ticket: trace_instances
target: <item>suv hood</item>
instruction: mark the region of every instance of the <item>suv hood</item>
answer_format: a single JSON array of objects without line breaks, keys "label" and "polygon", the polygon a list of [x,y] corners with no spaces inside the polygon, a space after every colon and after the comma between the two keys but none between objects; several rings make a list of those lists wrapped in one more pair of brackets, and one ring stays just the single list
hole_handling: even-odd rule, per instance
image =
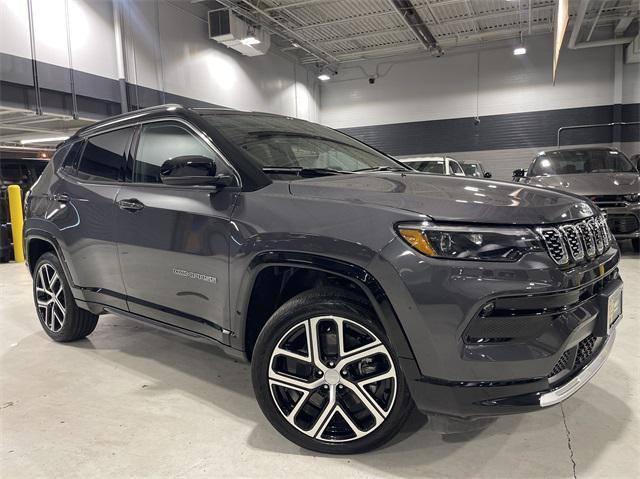
[{"label": "suv hood", "polygon": [[519,183],[414,173],[379,172],[381,173],[349,174],[293,181],[289,184],[291,194],[296,196],[379,206],[404,210],[426,215],[436,221],[443,221],[494,224],[511,224],[532,225],[554,223],[587,217],[593,214],[595,210],[588,201],[564,193],[529,186]]},{"label": "suv hood", "polygon": [[616,195],[623,195],[640,193],[640,176],[636,173],[615,173],[589,173],[532,177],[528,178],[528,184],[561,189],[577,194],[587,196]]}]

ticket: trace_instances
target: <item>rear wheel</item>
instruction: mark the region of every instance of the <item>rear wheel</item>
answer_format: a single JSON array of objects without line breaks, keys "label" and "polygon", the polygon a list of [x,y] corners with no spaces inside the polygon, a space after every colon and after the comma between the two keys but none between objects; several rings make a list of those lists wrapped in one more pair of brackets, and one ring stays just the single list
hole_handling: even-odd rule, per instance
[{"label": "rear wheel", "polygon": [[98,316],[79,308],[76,304],[59,259],[53,253],[45,253],[37,261],[34,269],[33,292],[38,317],[45,332],[55,341],[66,342],[84,338],[94,330],[97,324]]},{"label": "rear wheel", "polygon": [[373,313],[354,297],[340,290],[327,289],[306,292],[294,297],[275,312],[259,335],[252,360],[252,373],[254,389],[263,412],[275,428],[288,439],[305,448],[325,453],[346,454],[364,452],[378,447],[393,437],[400,429],[412,411],[413,403],[395,354],[383,330],[372,321]]}]

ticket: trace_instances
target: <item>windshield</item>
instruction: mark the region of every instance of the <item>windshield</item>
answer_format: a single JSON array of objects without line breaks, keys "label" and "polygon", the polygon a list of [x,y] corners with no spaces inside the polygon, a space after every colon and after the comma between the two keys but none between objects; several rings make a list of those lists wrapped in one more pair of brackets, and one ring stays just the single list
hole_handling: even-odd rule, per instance
[{"label": "windshield", "polygon": [[205,117],[220,133],[242,150],[247,158],[267,173],[281,174],[290,168],[292,172],[302,169],[342,173],[396,169],[407,169],[399,163],[345,135],[323,126],[296,119],[258,114],[240,114],[234,113],[213,115]]},{"label": "windshield", "polygon": [[536,157],[531,167],[530,176],[566,175],[571,174],[612,172],[636,172],[636,170],[625,156],[618,151],[601,149],[603,150],[564,150],[547,152],[543,153]]}]

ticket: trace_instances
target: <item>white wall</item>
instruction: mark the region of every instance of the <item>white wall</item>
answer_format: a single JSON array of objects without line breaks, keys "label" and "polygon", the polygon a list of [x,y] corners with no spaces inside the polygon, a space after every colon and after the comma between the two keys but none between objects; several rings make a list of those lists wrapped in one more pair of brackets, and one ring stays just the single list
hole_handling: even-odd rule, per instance
[{"label": "white wall", "polygon": [[136,2],[125,13],[125,33],[128,45],[135,49],[135,55],[128,49],[127,53],[129,81],[143,86],[238,109],[264,111],[295,116],[314,120],[318,118],[317,95],[315,77],[304,68],[281,56],[273,54],[250,58],[241,55],[208,39],[207,23],[165,1]]},{"label": "white wall", "polygon": [[[164,0],[138,0],[123,2],[126,7],[124,16],[128,74],[127,81],[146,87],[233,108],[264,111],[295,116],[312,120],[318,120],[318,89],[315,79],[305,68],[278,54],[273,53],[253,58],[245,57],[208,39],[206,21],[182,9],[191,7],[183,3],[181,9]],[[71,55],[74,69],[117,80],[117,64],[113,18],[113,8],[111,0],[69,0],[69,19],[71,43]],[[36,57],[39,61],[69,68],[69,61],[64,0],[33,0]],[[0,0],[0,52],[31,59],[28,25],[27,0]]]},{"label": "white wall", "polygon": [[[336,128],[465,117],[592,106],[614,104],[614,60],[613,47],[562,51],[556,85],[551,83],[552,41],[550,36],[531,37],[527,42],[527,54],[519,57],[512,54],[513,45],[505,44],[497,48],[432,58],[425,55],[410,61],[380,63],[371,61],[350,65],[340,71],[336,78],[321,85],[321,122]],[[639,81],[637,65],[623,68],[627,79],[624,83],[625,98],[639,97]],[[371,86],[361,68],[369,74],[376,73],[376,65],[381,77]]]},{"label": "white wall", "polygon": [[[99,1],[69,0],[69,19],[71,46],[71,57],[74,69],[110,78],[117,78],[115,42],[111,1]],[[69,67],[69,60],[67,38],[67,26],[64,0],[32,0],[36,54],[36,58],[40,61],[64,67]],[[0,52],[31,59],[27,0],[0,0]]]}]

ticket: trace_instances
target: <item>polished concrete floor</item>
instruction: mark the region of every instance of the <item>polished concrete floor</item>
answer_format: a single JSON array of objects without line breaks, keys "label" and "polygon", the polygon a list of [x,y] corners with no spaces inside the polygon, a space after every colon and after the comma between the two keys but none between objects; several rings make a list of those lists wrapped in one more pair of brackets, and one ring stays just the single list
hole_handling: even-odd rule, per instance
[{"label": "polished concrete floor", "polygon": [[425,421],[417,412],[400,436],[385,448],[369,454],[349,457],[329,457],[302,450],[278,435],[264,419],[253,397],[248,366],[228,358],[214,348],[195,343],[113,316],[104,316],[89,339],[70,344],[54,344],[39,328],[31,297],[31,281],[23,264],[0,265],[0,478],[108,477],[190,478],[195,477],[439,477],[508,478],[519,477],[640,478],[640,355],[638,345],[640,338],[640,257],[626,251],[620,267],[626,283],[623,321],[610,359],[592,382],[561,406],[533,414],[503,417],[480,433],[445,438],[425,428]]}]

